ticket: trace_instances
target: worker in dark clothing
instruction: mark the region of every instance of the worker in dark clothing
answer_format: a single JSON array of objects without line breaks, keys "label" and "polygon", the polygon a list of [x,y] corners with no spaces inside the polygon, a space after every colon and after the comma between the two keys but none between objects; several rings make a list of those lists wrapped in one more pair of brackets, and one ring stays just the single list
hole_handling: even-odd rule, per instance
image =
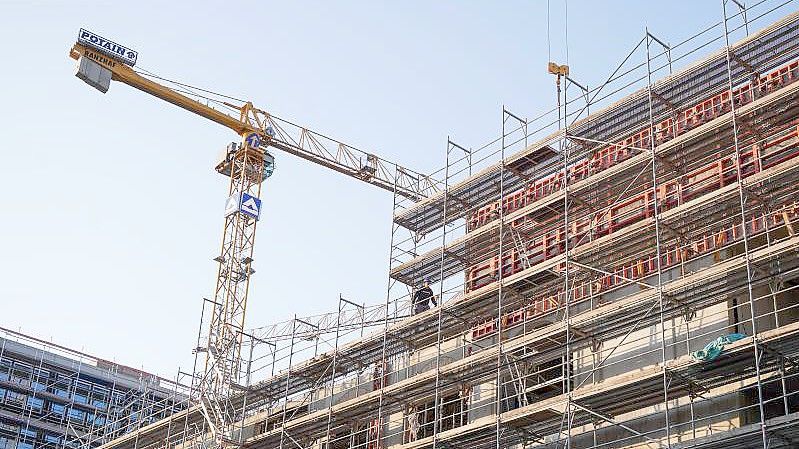
[{"label": "worker in dark clothing", "polygon": [[430,279],[425,279],[421,288],[416,291],[413,296],[413,300],[414,314],[419,314],[429,309],[429,302],[432,302],[433,306],[438,306],[433,292],[430,286]]}]

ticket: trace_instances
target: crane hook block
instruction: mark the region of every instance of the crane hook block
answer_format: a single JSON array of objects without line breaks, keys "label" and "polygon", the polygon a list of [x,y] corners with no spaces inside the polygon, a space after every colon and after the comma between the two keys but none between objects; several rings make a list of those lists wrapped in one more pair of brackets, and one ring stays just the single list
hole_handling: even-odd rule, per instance
[{"label": "crane hook block", "polygon": [[560,65],[553,62],[548,62],[548,73],[555,75],[562,76],[569,76],[569,65]]}]

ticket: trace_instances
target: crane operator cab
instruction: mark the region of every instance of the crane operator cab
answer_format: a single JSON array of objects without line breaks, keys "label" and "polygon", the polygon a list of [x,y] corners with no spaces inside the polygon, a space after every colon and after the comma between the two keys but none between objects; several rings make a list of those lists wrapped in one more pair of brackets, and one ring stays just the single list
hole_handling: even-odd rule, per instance
[{"label": "crane operator cab", "polygon": [[[260,139],[251,139],[251,136],[257,136],[254,132],[245,138],[243,143],[232,142],[225,147],[219,156],[218,162],[215,168],[217,172],[226,176],[230,176],[234,159],[240,152],[244,150],[245,146],[262,151],[263,159],[263,169],[260,181],[262,182],[271,176],[275,169],[275,161],[274,157],[269,151],[260,148]],[[268,133],[271,131],[271,127],[266,132]]]}]

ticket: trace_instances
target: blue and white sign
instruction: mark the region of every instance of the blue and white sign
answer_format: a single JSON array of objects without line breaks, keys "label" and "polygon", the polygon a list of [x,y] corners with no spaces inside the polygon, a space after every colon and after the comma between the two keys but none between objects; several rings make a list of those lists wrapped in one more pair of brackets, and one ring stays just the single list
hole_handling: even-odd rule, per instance
[{"label": "blue and white sign", "polygon": [[249,216],[258,220],[260,216],[261,200],[256,197],[246,193],[240,194],[236,192],[227,199],[225,205],[225,216],[228,216],[234,213],[240,212],[245,215]]},{"label": "blue and white sign", "polygon": [[78,35],[78,43],[92,48],[118,60],[133,67],[136,63],[138,54],[137,52],[102,37],[90,31],[81,28]]},{"label": "blue and white sign", "polygon": [[255,133],[251,133],[246,136],[245,141],[245,142],[250,148],[257,149],[260,147],[261,140],[259,135]]},{"label": "blue and white sign", "polygon": [[241,202],[239,208],[240,212],[244,214],[252,217],[258,220],[260,215],[261,203],[260,199],[246,193],[242,193]]}]

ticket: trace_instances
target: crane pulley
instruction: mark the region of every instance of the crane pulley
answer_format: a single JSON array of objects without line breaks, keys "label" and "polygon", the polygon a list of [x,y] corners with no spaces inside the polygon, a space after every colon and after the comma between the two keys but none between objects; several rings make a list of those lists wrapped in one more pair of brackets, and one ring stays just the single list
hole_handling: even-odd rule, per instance
[{"label": "crane pulley", "polygon": [[219,263],[206,344],[196,350],[207,358],[197,384],[201,409],[218,447],[240,445],[242,433],[235,427],[243,423],[241,413],[230,400],[241,383],[243,371],[241,353],[245,329],[244,324],[252,268],[256,226],[260,217],[262,183],[273,173],[275,166],[274,157],[268,149],[275,148],[416,201],[421,200],[439,190],[441,183],[431,178],[269,114],[248,102],[233,104],[225,100],[217,103],[231,110],[232,114],[225,113],[149,78],[133,69],[139,53],[82,28],[69,56],[78,61],[77,76],[103,93],[107,92],[112,80],[123,83],[229,128],[241,136],[241,142],[229,144],[216,169],[230,179],[225,209],[224,228],[220,254],[213,259]]}]

